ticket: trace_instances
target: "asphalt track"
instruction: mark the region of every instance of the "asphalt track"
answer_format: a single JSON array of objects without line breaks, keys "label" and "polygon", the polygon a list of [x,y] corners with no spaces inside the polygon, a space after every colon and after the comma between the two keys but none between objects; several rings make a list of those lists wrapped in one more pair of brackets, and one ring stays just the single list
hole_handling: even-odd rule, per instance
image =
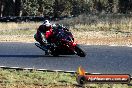
[{"label": "asphalt track", "polygon": [[43,51],[38,48],[33,44],[35,43],[12,43],[7,42],[3,43],[0,43],[0,66],[16,67],[29,68],[43,69],[56,70],[75,71],[76,71],[79,66],[82,66],[87,72],[94,73],[116,73],[116,74],[120,73],[124,73],[131,74],[132,76],[132,47],[118,46],[101,46],[85,45],[81,45],[84,50],[85,50],[87,54],[88,55],[84,58],[74,55],[54,57],[50,56],[45,56]]}]

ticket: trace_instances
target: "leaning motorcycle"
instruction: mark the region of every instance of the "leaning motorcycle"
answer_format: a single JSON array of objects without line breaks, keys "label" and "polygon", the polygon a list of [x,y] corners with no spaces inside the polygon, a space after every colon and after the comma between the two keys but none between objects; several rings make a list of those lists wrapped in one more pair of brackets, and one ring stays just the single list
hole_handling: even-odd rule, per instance
[{"label": "leaning motorcycle", "polygon": [[[66,30],[60,29],[55,29],[57,30],[50,29],[50,30],[46,32],[46,38],[49,43],[47,46],[50,54],[54,56],[65,55],[77,55],[81,57],[85,57],[86,55],[86,53],[80,48],[79,44],[75,43],[74,40],[72,33]],[[45,51],[46,50],[42,48],[39,43],[35,43],[36,46]]]}]

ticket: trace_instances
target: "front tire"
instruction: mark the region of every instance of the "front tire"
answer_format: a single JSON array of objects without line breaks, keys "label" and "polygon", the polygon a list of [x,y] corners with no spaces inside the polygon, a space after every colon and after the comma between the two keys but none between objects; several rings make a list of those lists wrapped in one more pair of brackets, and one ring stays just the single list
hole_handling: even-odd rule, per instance
[{"label": "front tire", "polygon": [[87,56],[86,55],[86,53],[81,49],[79,45],[76,45],[75,47],[75,51],[76,51],[78,56],[83,57]]}]

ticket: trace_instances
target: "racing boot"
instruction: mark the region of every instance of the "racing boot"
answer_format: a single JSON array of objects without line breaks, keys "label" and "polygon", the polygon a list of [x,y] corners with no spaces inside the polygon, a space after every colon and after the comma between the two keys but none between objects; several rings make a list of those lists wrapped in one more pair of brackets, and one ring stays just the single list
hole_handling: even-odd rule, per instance
[{"label": "racing boot", "polygon": [[46,44],[44,45],[45,44],[41,45],[43,44],[40,45],[45,52],[45,55],[49,55],[49,50],[47,45]]},{"label": "racing boot", "polygon": [[47,50],[49,49],[45,50],[45,55],[49,55],[49,50]]}]

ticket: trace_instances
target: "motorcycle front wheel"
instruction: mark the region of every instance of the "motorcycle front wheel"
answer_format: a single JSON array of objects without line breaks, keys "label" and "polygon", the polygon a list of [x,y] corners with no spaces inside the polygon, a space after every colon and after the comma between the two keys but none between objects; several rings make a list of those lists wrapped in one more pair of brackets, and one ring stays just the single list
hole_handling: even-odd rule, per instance
[{"label": "motorcycle front wheel", "polygon": [[83,57],[87,56],[86,55],[86,53],[81,49],[79,45],[76,45],[75,47],[75,51],[76,51],[78,56]]}]

